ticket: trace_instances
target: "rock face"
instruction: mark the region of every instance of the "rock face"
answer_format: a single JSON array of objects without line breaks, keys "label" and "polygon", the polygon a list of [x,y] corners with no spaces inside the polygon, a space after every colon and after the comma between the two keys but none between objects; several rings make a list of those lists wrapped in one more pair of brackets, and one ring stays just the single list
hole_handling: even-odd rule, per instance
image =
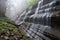
[{"label": "rock face", "polygon": [[[59,24],[55,24],[56,23],[60,22],[59,19],[60,19],[60,17],[56,15],[59,15],[59,10],[60,10],[60,1],[54,0],[54,1],[48,2],[46,4],[44,4],[44,1],[41,1],[37,3],[37,4],[30,7],[30,8],[27,9],[20,15],[17,20],[15,21],[16,24],[19,25],[19,28],[21,28],[22,27],[22,29],[24,30],[27,36],[31,37],[31,38],[39,38],[39,40],[55,40],[56,39],[56,40],[60,40],[59,38],[60,38],[60,33],[58,28],[59,28],[57,25],[59,25]],[[54,25],[55,24],[55,25]]]}]

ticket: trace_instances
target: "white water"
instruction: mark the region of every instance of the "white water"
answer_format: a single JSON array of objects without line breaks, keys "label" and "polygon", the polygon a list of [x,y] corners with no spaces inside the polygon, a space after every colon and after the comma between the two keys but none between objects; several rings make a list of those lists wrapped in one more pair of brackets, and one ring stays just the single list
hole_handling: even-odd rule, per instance
[{"label": "white water", "polygon": [[[43,15],[43,14],[41,14],[40,15],[38,14],[39,8],[42,5],[41,2],[43,2],[43,1],[39,2],[34,14],[33,15],[29,16],[29,19],[30,17],[33,17],[33,20],[34,22],[32,23],[32,25],[30,26],[30,28],[29,28],[29,22],[27,24],[24,22],[24,19],[26,19],[28,16],[27,14],[29,14],[32,11],[32,7],[30,8],[27,7],[28,9],[27,13],[26,10],[25,10],[26,8],[25,8],[25,5],[27,4],[28,1],[27,0],[8,0],[6,4],[7,6],[6,6],[6,13],[5,14],[6,17],[11,20],[15,22],[15,24],[17,24],[17,25],[22,25],[21,28],[26,29],[26,31],[24,30],[25,32],[28,31],[27,34],[30,34],[30,32],[32,32],[31,34],[31,36],[36,36],[36,35],[42,36],[43,38],[45,38],[46,40],[49,40],[49,38],[44,36],[43,33],[48,28],[48,26],[40,25],[40,24],[35,24],[36,21],[34,20],[35,18],[38,18],[38,19],[35,20],[38,20],[39,19],[39,17],[42,18],[42,16],[46,16],[46,14]],[[22,25],[23,23],[26,24],[28,26]],[[37,30],[40,30],[40,33],[39,32],[37,32]],[[40,22],[39,20],[38,22]],[[28,30],[28,28],[30,29]],[[34,33],[36,33],[35,35]],[[41,21],[42,22],[42,20]],[[29,32],[29,31],[31,31]],[[33,32],[35,32],[33,33]],[[25,10],[25,11],[24,11]],[[33,32],[32,32],[33,31]],[[29,33],[28,32],[29,32]],[[33,35],[34,34],[34,35]]]}]

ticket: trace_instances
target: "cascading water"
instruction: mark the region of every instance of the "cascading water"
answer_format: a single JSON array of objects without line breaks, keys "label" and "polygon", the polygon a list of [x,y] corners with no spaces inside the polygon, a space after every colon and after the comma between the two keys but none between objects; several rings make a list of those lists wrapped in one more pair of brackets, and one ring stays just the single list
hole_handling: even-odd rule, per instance
[{"label": "cascading water", "polygon": [[[59,35],[60,32],[57,29],[51,27],[51,19],[52,21],[55,21],[51,18],[53,16],[53,17],[55,16],[58,15],[59,12],[58,12],[60,9],[59,7],[60,7],[60,3],[59,3],[60,1],[56,1],[56,0],[53,1],[52,2],[43,5],[44,2],[44,0],[41,0],[39,2],[37,1],[38,3],[35,4],[35,5],[33,5],[35,1],[36,2],[36,0],[34,0],[32,3],[30,0],[31,4],[28,3],[28,0],[22,0],[22,1],[21,0],[19,1],[19,0],[6,0],[6,9],[5,10],[2,8],[4,11],[5,12],[5,15],[8,19],[11,20],[11,23],[13,21],[14,24],[16,24],[18,26],[18,28],[24,30],[25,33],[26,33],[27,36],[31,37],[31,38],[37,38],[37,40],[53,40],[56,39],[55,35],[56,36],[60,38],[60,35]],[[26,3],[28,6],[26,6]],[[54,24],[54,22],[52,22]],[[58,10],[58,11],[55,10]],[[13,2],[11,3],[11,2]],[[31,5],[31,4],[33,4]],[[27,7],[25,8],[25,7]],[[55,33],[57,33],[55,34]],[[20,1],[21,1],[21,2]],[[22,3],[23,3],[23,4]],[[27,3],[28,3],[28,4]],[[58,3],[59,3],[59,4]],[[2,4],[3,5],[3,4]],[[22,5],[21,4],[22,4]],[[56,5],[55,5],[56,4]],[[33,5],[33,6],[32,5]],[[30,7],[29,6],[30,6]],[[28,8],[29,7],[29,8]],[[6,11],[6,12],[5,11]],[[55,30],[55,31],[54,31]],[[52,34],[52,35],[51,34]],[[57,40],[58,40],[58,39]]]},{"label": "cascading water", "polygon": [[[34,5],[34,6],[32,6],[32,8],[29,9],[29,8],[27,9],[28,11],[26,12],[26,14],[24,14],[25,16],[23,17],[23,23],[25,23],[27,26],[24,26],[25,27],[25,32],[27,36],[31,37],[31,38],[38,38],[39,40],[55,40],[56,39],[56,40],[59,40],[55,38],[56,35],[58,38],[59,36],[57,36],[56,34],[54,34],[55,33],[57,32],[57,34],[59,34],[59,31],[57,29],[51,27],[51,18],[53,14],[56,15],[56,14],[58,15],[57,13],[55,14],[54,12],[55,12],[55,10],[58,10],[56,7],[52,6],[55,5],[59,1],[56,2],[56,1],[53,1],[45,5],[43,5],[43,1],[38,2],[36,6]],[[53,30],[56,30],[56,31],[52,32]],[[35,8],[33,9],[33,7],[35,6]],[[27,14],[30,14],[30,15],[27,15]],[[51,34],[53,34],[52,37]],[[55,35],[54,37],[53,35]],[[32,11],[33,11],[33,14]],[[53,10],[51,11],[51,10]],[[26,10],[25,10],[26,11]],[[34,12],[35,11],[35,12]],[[32,13],[32,14],[31,13]],[[26,23],[27,23],[27,24]],[[28,25],[27,25],[28,24]],[[57,31],[58,31],[58,32]],[[49,34],[50,33],[50,34]]]},{"label": "cascading water", "polygon": [[[30,18],[27,19],[25,19],[26,22],[31,22],[30,24],[32,25],[28,26],[28,28],[26,29],[27,33],[26,34],[28,34],[28,36],[36,38],[36,35],[39,38],[39,40],[43,39],[50,40],[49,38],[43,35],[43,33],[45,31],[46,28],[50,28],[48,26],[40,25],[40,24],[35,24],[35,23],[39,23],[40,21],[38,18],[40,18],[42,16],[38,14],[39,8],[43,4],[39,2],[43,2],[43,1],[38,2],[38,6],[35,8],[35,11],[33,15],[30,15]],[[29,10],[30,12],[31,10]],[[38,22],[36,22],[37,20]],[[25,15],[28,16],[28,15]],[[30,19],[33,18],[33,19]],[[43,22],[42,20],[41,21]],[[29,20],[27,21],[27,20]],[[30,20],[32,20],[30,21]],[[39,15],[39,16],[38,16]],[[40,16],[40,17],[39,17]],[[26,17],[27,18],[27,17]],[[37,18],[37,19],[36,18]],[[38,21],[39,20],[39,21]],[[32,22],[31,21],[32,21]],[[42,37],[42,38],[41,38]]]}]

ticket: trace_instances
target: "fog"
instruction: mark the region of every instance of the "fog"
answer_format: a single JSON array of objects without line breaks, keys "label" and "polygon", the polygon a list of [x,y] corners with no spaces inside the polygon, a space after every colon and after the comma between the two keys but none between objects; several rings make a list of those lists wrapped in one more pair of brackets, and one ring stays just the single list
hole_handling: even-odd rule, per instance
[{"label": "fog", "polygon": [[33,1],[31,0],[0,0],[0,14],[2,18],[6,16],[7,18],[13,21],[15,21],[18,16],[19,15],[26,9],[32,5],[36,3],[35,2],[39,1],[37,0],[38,1],[34,0]]}]

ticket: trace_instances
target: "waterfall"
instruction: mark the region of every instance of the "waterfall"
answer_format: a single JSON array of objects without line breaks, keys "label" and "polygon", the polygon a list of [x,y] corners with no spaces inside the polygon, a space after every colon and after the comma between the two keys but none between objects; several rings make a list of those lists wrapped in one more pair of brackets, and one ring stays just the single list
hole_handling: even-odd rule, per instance
[{"label": "waterfall", "polygon": [[[53,28],[51,27],[51,17],[54,14],[55,15],[55,13],[54,13],[56,10],[55,10],[56,8],[54,4],[56,3],[56,1],[53,1],[45,5],[43,5],[43,1],[39,1],[36,5],[34,5],[25,10],[26,11],[26,13],[24,13],[24,17],[23,17],[23,23],[25,23],[27,26],[25,26],[24,32],[26,33],[27,36],[31,37],[31,38],[39,38],[39,40],[43,40],[44,39],[44,40],[51,40],[51,38],[47,37],[52,34],[55,35],[55,34],[53,34],[53,32],[51,33],[51,29],[53,31]],[[46,36],[47,34],[45,34],[45,32],[49,34],[48,36]],[[52,36],[53,38],[55,38],[55,36]],[[35,8],[33,8],[34,6]],[[54,5],[54,6],[53,5]],[[26,24],[27,23],[27,24]],[[55,33],[55,32],[54,32]],[[58,32],[59,33],[59,32]],[[50,34],[49,33],[50,33]],[[51,37],[51,36],[50,37]]]},{"label": "waterfall", "polygon": [[[44,0],[38,0],[36,1],[36,0],[31,1],[31,0],[7,0],[5,4],[6,5],[6,7],[2,7],[3,6],[3,3],[1,7],[5,13],[4,14],[7,17],[7,19],[11,20],[11,23],[13,21],[14,24],[18,25],[18,28],[24,30],[25,33],[26,33],[27,36],[31,37],[31,38],[38,38],[38,40],[51,40],[51,38],[53,38],[52,40],[55,38],[57,38],[55,36],[60,37],[60,35],[58,35],[60,33],[57,29],[55,29],[53,27],[51,27],[51,17],[53,16],[53,17],[56,16],[56,15],[59,16],[58,14],[60,13],[60,1],[56,1],[56,0],[52,1],[52,2],[49,2],[49,3],[47,2],[47,4],[44,4],[45,3]],[[32,3],[30,4],[30,3]],[[31,4],[33,4],[31,5]],[[59,10],[57,11],[57,10]],[[54,31],[54,30],[56,30]],[[49,35],[47,36],[47,35]],[[51,36],[51,35],[53,35]],[[56,5],[55,5],[56,4]],[[4,9],[3,9],[4,8]],[[1,10],[2,11],[2,10]],[[2,13],[2,12],[1,13]],[[54,23],[54,22],[53,22]],[[58,32],[57,31],[58,31]],[[56,32],[57,32],[57,33]],[[56,33],[56,34],[55,34]],[[58,36],[57,35],[58,35]]]}]

